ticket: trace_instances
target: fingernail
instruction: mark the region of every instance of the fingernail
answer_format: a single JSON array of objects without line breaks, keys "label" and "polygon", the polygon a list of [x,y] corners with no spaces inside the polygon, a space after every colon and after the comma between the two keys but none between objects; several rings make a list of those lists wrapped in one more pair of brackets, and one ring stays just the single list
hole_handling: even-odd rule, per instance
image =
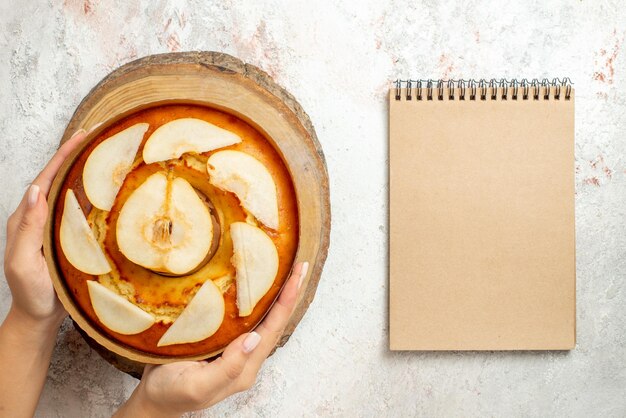
[{"label": "fingernail", "polygon": [[243,352],[245,353],[249,353],[255,349],[258,345],[261,340],[261,335],[256,332],[252,332],[244,339],[243,344]]},{"label": "fingernail", "polygon": [[86,133],[85,129],[82,129],[82,128],[78,130],[70,137],[70,139],[74,138],[80,134],[82,134]]},{"label": "fingernail", "polygon": [[308,262],[304,262],[301,268],[299,281],[298,284],[298,289],[300,289],[301,285],[302,285],[303,281],[307,274],[309,266],[309,264]]},{"label": "fingernail", "polygon": [[38,200],[40,188],[37,184],[33,184],[29,187],[28,192],[27,200],[28,206],[30,208],[31,208],[35,206]]},{"label": "fingernail", "polygon": [[91,127],[87,133],[91,133],[92,132],[102,125],[103,123],[104,122],[101,122],[97,123],[92,126]]}]

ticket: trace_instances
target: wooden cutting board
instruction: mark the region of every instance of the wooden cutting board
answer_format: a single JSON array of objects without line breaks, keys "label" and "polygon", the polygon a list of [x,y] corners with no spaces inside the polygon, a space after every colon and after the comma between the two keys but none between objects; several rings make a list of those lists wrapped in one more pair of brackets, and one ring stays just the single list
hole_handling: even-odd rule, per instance
[{"label": "wooden cutting board", "polygon": [[[129,63],[113,71],[91,90],[79,105],[68,124],[61,141],[66,141],[79,128],[88,129],[99,122],[113,121],[144,108],[166,103],[188,103],[203,104],[233,113],[265,134],[282,156],[292,176],[297,196],[300,224],[299,245],[295,260],[310,261],[310,272],[303,286],[303,291],[287,327],[277,346],[281,347],[285,344],[303,316],[314,297],[328,250],[330,230],[330,209],[328,176],[323,153],[310,119],[292,95],[273,81],[267,73],[232,56],[216,52],[184,52],[148,56]],[[114,351],[120,351],[110,339],[89,324],[74,305],[54,261],[52,225],[47,225],[44,249],[57,293],[74,321],[75,326],[91,347],[118,369],[138,378],[142,375],[144,363],[140,355],[122,356]],[[69,165],[62,168],[53,185],[49,197],[52,208]]]}]

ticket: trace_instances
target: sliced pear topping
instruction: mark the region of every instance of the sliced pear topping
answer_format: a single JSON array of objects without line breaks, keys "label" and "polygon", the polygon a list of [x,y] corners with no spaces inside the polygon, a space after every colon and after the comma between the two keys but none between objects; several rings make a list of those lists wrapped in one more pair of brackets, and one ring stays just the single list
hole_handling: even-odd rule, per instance
[{"label": "sliced pear topping", "polygon": [[219,328],[223,321],[225,313],[225,304],[222,294],[219,289],[211,280],[207,280],[201,287],[177,319],[163,335],[157,344],[158,347],[176,344],[191,343],[203,340],[214,334]]},{"label": "sliced pear topping", "polygon": [[234,222],[230,227],[234,253],[232,259],[233,264],[236,270],[237,302],[240,317],[249,316],[258,302],[270,289],[276,277],[279,262],[277,249],[273,241],[263,230],[243,222]]},{"label": "sliced pear topping", "polygon": [[73,266],[84,273],[96,275],[103,274],[110,272],[111,268],[97,240],[86,219],[73,191],[74,190],[68,189],[65,196],[64,206],[59,233],[59,238],[61,247],[65,256]]},{"label": "sliced pear topping", "polygon": [[212,154],[207,161],[207,170],[210,177],[209,181],[215,186],[223,190],[234,193],[239,199],[243,207],[251,213],[262,223],[271,229],[278,229],[278,210],[276,186],[270,173],[264,165],[253,157],[243,152],[230,150],[224,150]]},{"label": "sliced pear topping", "polygon": [[149,123],[138,123],[108,138],[99,144],[91,153],[85,163],[83,174],[84,190],[90,202],[99,209],[109,211],[113,205],[116,196],[126,176],[131,168],[144,135],[149,127]]},{"label": "sliced pear topping", "polygon": [[185,153],[202,153],[235,144],[241,142],[241,138],[235,134],[203,120],[192,118],[182,118],[167,123],[157,128],[147,141],[143,150],[143,159],[148,164],[178,158]]},{"label": "sliced pear topping", "polygon": [[119,249],[130,261],[149,269],[168,274],[181,275],[189,272],[198,266],[207,256],[213,241],[213,223],[209,210],[193,188],[187,181],[180,177],[171,179],[163,172],[157,172],[144,181],[128,198],[121,210],[117,223],[116,232]]},{"label": "sliced pear topping", "polygon": [[132,303],[122,296],[114,292],[96,281],[90,280],[87,283],[92,306],[99,320],[108,328],[113,331],[121,334],[130,335],[139,333],[151,327],[155,322],[155,318]]}]

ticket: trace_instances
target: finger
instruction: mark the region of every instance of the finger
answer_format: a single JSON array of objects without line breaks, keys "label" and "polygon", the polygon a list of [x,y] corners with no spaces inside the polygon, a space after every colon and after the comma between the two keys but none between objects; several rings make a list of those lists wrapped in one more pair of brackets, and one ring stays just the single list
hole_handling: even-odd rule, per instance
[{"label": "finger", "polygon": [[25,196],[26,202],[26,207],[16,228],[14,239],[14,249],[27,254],[34,254],[41,251],[43,243],[43,237],[45,222],[46,224],[48,206],[46,201],[42,194],[38,185],[32,184],[28,189]]},{"label": "finger", "polygon": [[266,317],[259,326],[254,330],[262,336],[260,345],[252,354],[249,364],[251,366],[256,367],[255,375],[263,362],[269,355],[282,335],[296,304],[299,289],[308,271],[308,262],[296,264],[291,275],[280,296]]},{"label": "finger", "polygon": [[[217,394],[223,390],[239,383],[238,379],[245,369],[247,361],[253,351],[258,345],[262,338],[257,332],[252,332],[240,336],[228,345],[222,354],[221,357],[210,363],[203,363],[203,366],[195,370],[190,378],[191,386],[199,390],[198,398],[209,401]],[[230,393],[240,390],[240,388],[235,387]]]},{"label": "finger", "polygon": [[[29,206],[37,206],[40,194],[39,190],[39,186],[31,185],[27,190],[22,199],[20,205],[16,211],[11,216],[7,223],[7,240],[6,249],[7,253],[12,249],[18,236],[18,229],[28,229],[28,224],[32,222],[32,217],[37,215],[37,211],[29,215],[29,217],[25,218],[28,209],[33,209]],[[44,209],[48,210],[46,202]],[[45,225],[45,215],[43,221]]]},{"label": "finger", "polygon": [[64,161],[69,155],[87,135],[87,132],[83,129],[81,129],[73,134],[72,137],[61,146],[51,159],[46,166],[33,182],[39,186],[43,195],[47,196],[52,182],[61,166]]}]

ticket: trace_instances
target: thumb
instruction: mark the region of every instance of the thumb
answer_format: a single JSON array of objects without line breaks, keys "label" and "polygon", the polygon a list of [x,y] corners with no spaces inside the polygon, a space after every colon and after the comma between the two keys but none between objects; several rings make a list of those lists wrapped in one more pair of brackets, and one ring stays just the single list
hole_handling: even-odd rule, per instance
[{"label": "thumb", "polygon": [[26,193],[26,208],[23,213],[18,225],[15,240],[15,249],[28,252],[36,252],[41,250],[43,243],[43,238],[44,228],[47,217],[47,203],[40,191],[40,187],[33,183],[28,189]]},{"label": "thumb", "polygon": [[208,399],[220,389],[224,388],[228,389],[231,385],[239,382],[251,353],[261,340],[261,335],[255,332],[251,332],[240,336],[228,345],[220,357],[209,363],[199,363],[203,365],[192,377],[192,381],[195,387]]},{"label": "thumb", "polygon": [[220,357],[208,365],[215,366],[220,371],[219,376],[227,380],[232,381],[236,380],[242,373],[252,350],[257,346],[261,339],[260,333],[252,332],[240,336],[228,345]]}]

